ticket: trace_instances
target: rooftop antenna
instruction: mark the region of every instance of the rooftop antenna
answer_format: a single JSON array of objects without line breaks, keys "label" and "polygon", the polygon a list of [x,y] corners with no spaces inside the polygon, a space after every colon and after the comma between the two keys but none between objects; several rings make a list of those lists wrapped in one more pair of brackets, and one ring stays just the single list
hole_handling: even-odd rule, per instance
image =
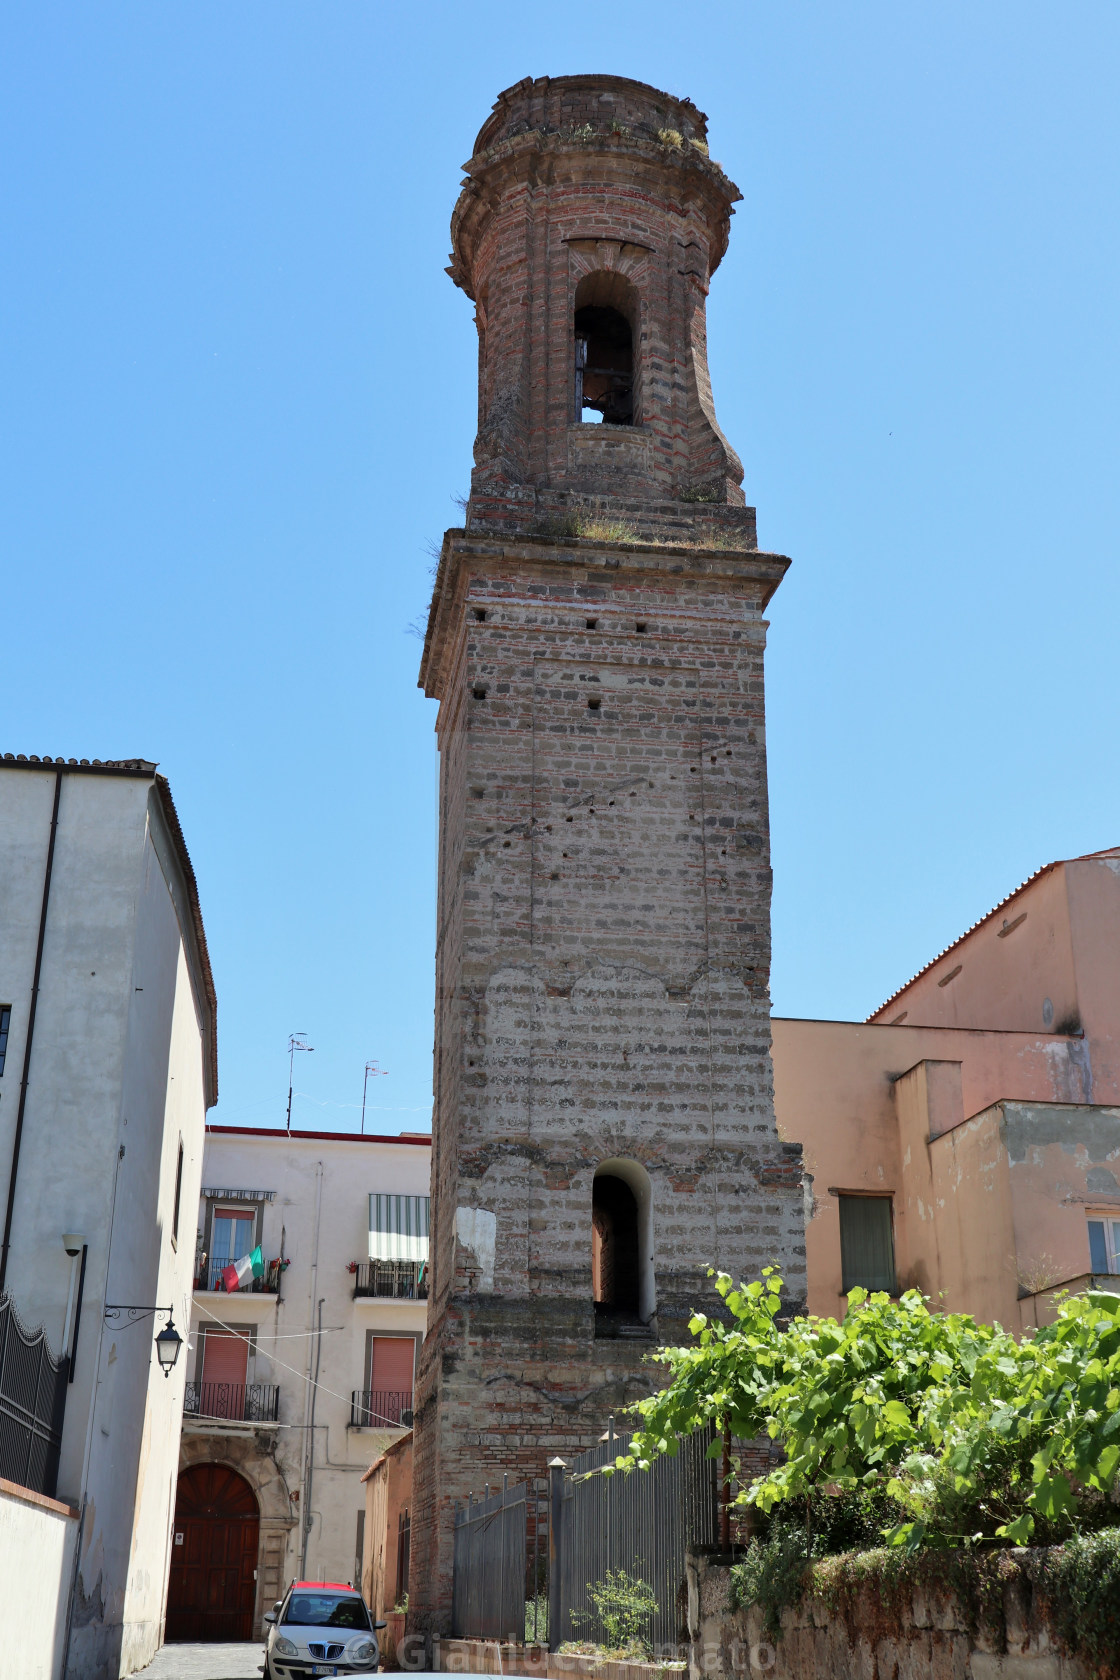
[{"label": "rooftop antenna", "polygon": [[363,1084],[363,1095],[361,1125],[361,1134],[364,1135],[364,1129],[366,1106],[366,1096],[369,1077],[374,1076],[387,1076],[387,1070],[381,1070],[376,1059],[366,1061]]},{"label": "rooftop antenna", "polygon": [[287,1109],[286,1131],[290,1135],[293,1088],[294,1062],[294,1054],[298,1051],[313,1053],[314,1047],[310,1046],[304,1042],[307,1035],[304,1031],[290,1034],[288,1043],[290,1063],[289,1087]]}]

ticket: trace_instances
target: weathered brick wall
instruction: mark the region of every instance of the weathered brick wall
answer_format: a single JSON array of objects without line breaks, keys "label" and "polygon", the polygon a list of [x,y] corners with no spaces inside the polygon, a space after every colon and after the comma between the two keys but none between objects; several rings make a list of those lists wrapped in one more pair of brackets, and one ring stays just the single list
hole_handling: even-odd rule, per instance
[{"label": "weathered brick wall", "polygon": [[[641,1362],[654,1340],[682,1339],[695,1306],[710,1303],[709,1264],[746,1276],[777,1260],[795,1297],[805,1294],[800,1149],[779,1144],[772,1113],[768,1005],[770,884],[763,679],[764,609],[789,562],[755,549],[753,510],[742,507],[738,465],[715,426],[704,354],[703,301],[736,191],[696,147],[704,119],[684,101],[608,77],[525,83],[502,98],[479,142],[455,221],[456,276],[479,301],[483,401],[468,527],[446,534],[430,617],[421,682],[438,699],[441,770],[431,1297],[418,1379],[410,1630],[448,1632],[451,1620],[451,1503],[507,1472],[539,1476],[555,1452],[567,1457],[597,1441],[609,1415],[651,1388],[660,1371]],[[622,264],[641,291],[641,427],[571,426],[572,278],[590,262]],[[597,1166],[621,1159],[649,1177],[654,1313],[644,1337],[597,1335],[591,1283],[591,1192]],[[566,132],[590,121],[608,91],[636,131],[590,143]],[[622,521],[617,540],[554,533],[574,508]],[[684,148],[649,137],[671,114]],[[715,501],[688,502],[699,463]],[[603,464],[618,442],[622,467]]]},{"label": "weathered brick wall", "polygon": [[[540,492],[567,492],[569,497],[636,494],[661,501],[701,491],[716,503],[743,508],[742,466],[717,425],[707,365],[705,303],[710,279],[726,247],[731,206],[742,195],[706,153],[706,119],[687,102],[619,78],[575,77],[525,82],[504,94],[478,137],[453,220],[452,276],[475,301],[480,340],[480,413],[470,519],[473,528],[532,518]],[[577,286],[593,273],[618,276],[633,297],[638,406],[633,428],[579,425],[575,412],[572,320]]]}]

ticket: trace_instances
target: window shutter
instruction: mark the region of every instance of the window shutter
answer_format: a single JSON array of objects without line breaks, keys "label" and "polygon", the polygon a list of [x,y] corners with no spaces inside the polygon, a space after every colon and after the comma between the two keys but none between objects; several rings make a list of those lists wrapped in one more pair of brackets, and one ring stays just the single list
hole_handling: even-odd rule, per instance
[{"label": "window shutter", "polygon": [[839,1199],[842,1270],[842,1287],[845,1294],[855,1287],[862,1287],[870,1291],[884,1291],[894,1294],[896,1287],[890,1198],[841,1195]]}]

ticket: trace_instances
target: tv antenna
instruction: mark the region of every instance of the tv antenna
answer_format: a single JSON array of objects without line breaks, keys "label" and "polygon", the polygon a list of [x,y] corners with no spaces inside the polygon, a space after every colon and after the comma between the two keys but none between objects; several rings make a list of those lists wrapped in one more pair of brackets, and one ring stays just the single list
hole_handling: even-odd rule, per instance
[{"label": "tv antenna", "polygon": [[305,1042],[307,1035],[304,1031],[290,1034],[288,1044],[290,1063],[289,1086],[287,1109],[286,1131],[290,1134],[294,1075],[294,1056],[297,1051],[313,1053],[314,1048]]},{"label": "tv antenna", "polygon": [[380,1069],[377,1059],[371,1059],[365,1063],[361,1125],[361,1134],[364,1135],[364,1129],[366,1105],[366,1097],[369,1077],[387,1076],[387,1070]]}]

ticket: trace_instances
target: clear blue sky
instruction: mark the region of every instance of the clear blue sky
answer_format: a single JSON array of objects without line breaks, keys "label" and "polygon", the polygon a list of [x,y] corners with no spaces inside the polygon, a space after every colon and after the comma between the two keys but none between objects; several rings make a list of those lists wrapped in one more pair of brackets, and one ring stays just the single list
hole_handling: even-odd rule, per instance
[{"label": "clear blue sky", "polygon": [[11,0],[0,16],[1,750],[157,758],[170,778],[198,875],[220,1000],[221,1122],[283,1124],[289,1030],[306,1029],[317,1052],[297,1065],[296,1124],[330,1130],[356,1126],[366,1056],[390,1071],[370,1092],[381,1130],[418,1129],[430,1116],[433,965],[435,708],[415,687],[431,541],[460,516],[449,498],[467,489],[475,415],[475,338],[470,305],[443,274],[460,166],[498,91],[524,76],[606,70],[690,95],[709,114],[712,149],[745,193],[710,300],[712,374],[721,422],[743,457],[762,544],[795,560],[771,607],[768,700],[775,889],[773,996],[778,1013],[860,1017],[1040,863],[1120,841],[1117,636],[1120,8],[1107,4],[789,0],[767,4],[381,5],[244,0],[169,5]]}]

